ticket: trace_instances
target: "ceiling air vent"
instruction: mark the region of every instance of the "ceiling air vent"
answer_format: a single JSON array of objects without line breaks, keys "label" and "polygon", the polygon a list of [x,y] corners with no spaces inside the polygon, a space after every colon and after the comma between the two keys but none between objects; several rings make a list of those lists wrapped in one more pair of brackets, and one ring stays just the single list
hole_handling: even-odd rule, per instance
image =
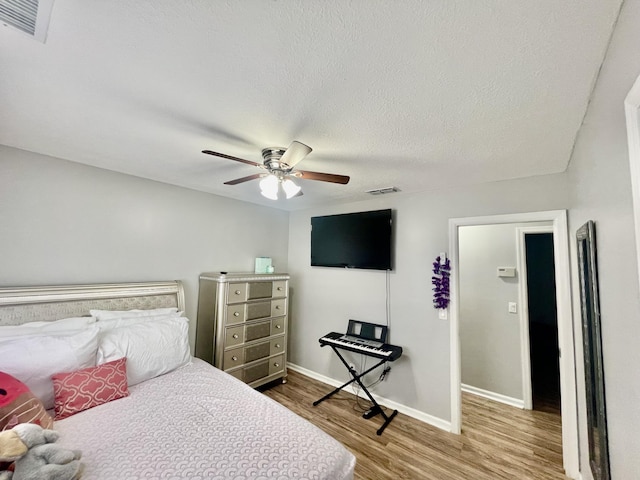
[{"label": "ceiling air vent", "polygon": [[0,0],[0,22],[8,27],[12,27],[33,37],[40,42],[44,43],[46,39],[50,16],[53,4],[53,0]]},{"label": "ceiling air vent", "polygon": [[372,195],[379,195],[392,193],[399,192],[399,188],[395,187],[384,187],[386,188],[382,188],[370,190],[364,192]]}]

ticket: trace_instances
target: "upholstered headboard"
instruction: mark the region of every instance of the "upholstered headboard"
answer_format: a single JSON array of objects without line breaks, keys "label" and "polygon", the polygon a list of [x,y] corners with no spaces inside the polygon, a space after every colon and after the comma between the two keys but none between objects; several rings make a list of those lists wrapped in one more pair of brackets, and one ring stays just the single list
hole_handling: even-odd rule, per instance
[{"label": "upholstered headboard", "polygon": [[167,282],[154,282],[111,284],[70,285],[12,288],[0,288],[0,326],[9,325],[17,325],[35,321],[51,321],[63,318],[89,315],[89,309],[115,310],[148,309],[166,307],[176,307],[180,310],[184,310],[184,293],[181,281],[171,281]]}]

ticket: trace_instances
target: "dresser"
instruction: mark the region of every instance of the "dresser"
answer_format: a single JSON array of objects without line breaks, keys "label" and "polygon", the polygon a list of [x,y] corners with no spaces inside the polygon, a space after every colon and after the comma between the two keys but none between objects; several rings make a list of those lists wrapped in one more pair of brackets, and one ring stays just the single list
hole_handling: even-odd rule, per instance
[{"label": "dresser", "polygon": [[286,364],[288,319],[289,275],[283,274],[221,273],[214,272],[200,274],[198,308],[195,347],[195,356],[206,361],[254,387],[282,378],[283,384],[286,380]]}]

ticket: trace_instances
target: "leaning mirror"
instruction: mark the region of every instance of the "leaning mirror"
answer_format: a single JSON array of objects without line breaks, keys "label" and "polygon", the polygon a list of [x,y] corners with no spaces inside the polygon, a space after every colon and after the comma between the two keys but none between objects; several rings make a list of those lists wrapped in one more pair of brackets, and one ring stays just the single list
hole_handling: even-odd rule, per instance
[{"label": "leaning mirror", "polygon": [[589,221],[576,232],[579,269],[585,376],[586,396],[587,429],[589,449],[589,463],[595,480],[610,480],[606,417],[604,380],[598,283],[595,226],[594,221]]}]

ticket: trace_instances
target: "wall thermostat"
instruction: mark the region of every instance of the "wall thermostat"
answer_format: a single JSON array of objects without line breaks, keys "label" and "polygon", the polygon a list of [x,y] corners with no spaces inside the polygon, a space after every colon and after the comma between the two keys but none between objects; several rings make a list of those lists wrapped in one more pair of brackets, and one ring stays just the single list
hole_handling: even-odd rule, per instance
[{"label": "wall thermostat", "polygon": [[514,267],[497,267],[497,276],[500,277],[515,277],[516,275],[516,268]]}]

